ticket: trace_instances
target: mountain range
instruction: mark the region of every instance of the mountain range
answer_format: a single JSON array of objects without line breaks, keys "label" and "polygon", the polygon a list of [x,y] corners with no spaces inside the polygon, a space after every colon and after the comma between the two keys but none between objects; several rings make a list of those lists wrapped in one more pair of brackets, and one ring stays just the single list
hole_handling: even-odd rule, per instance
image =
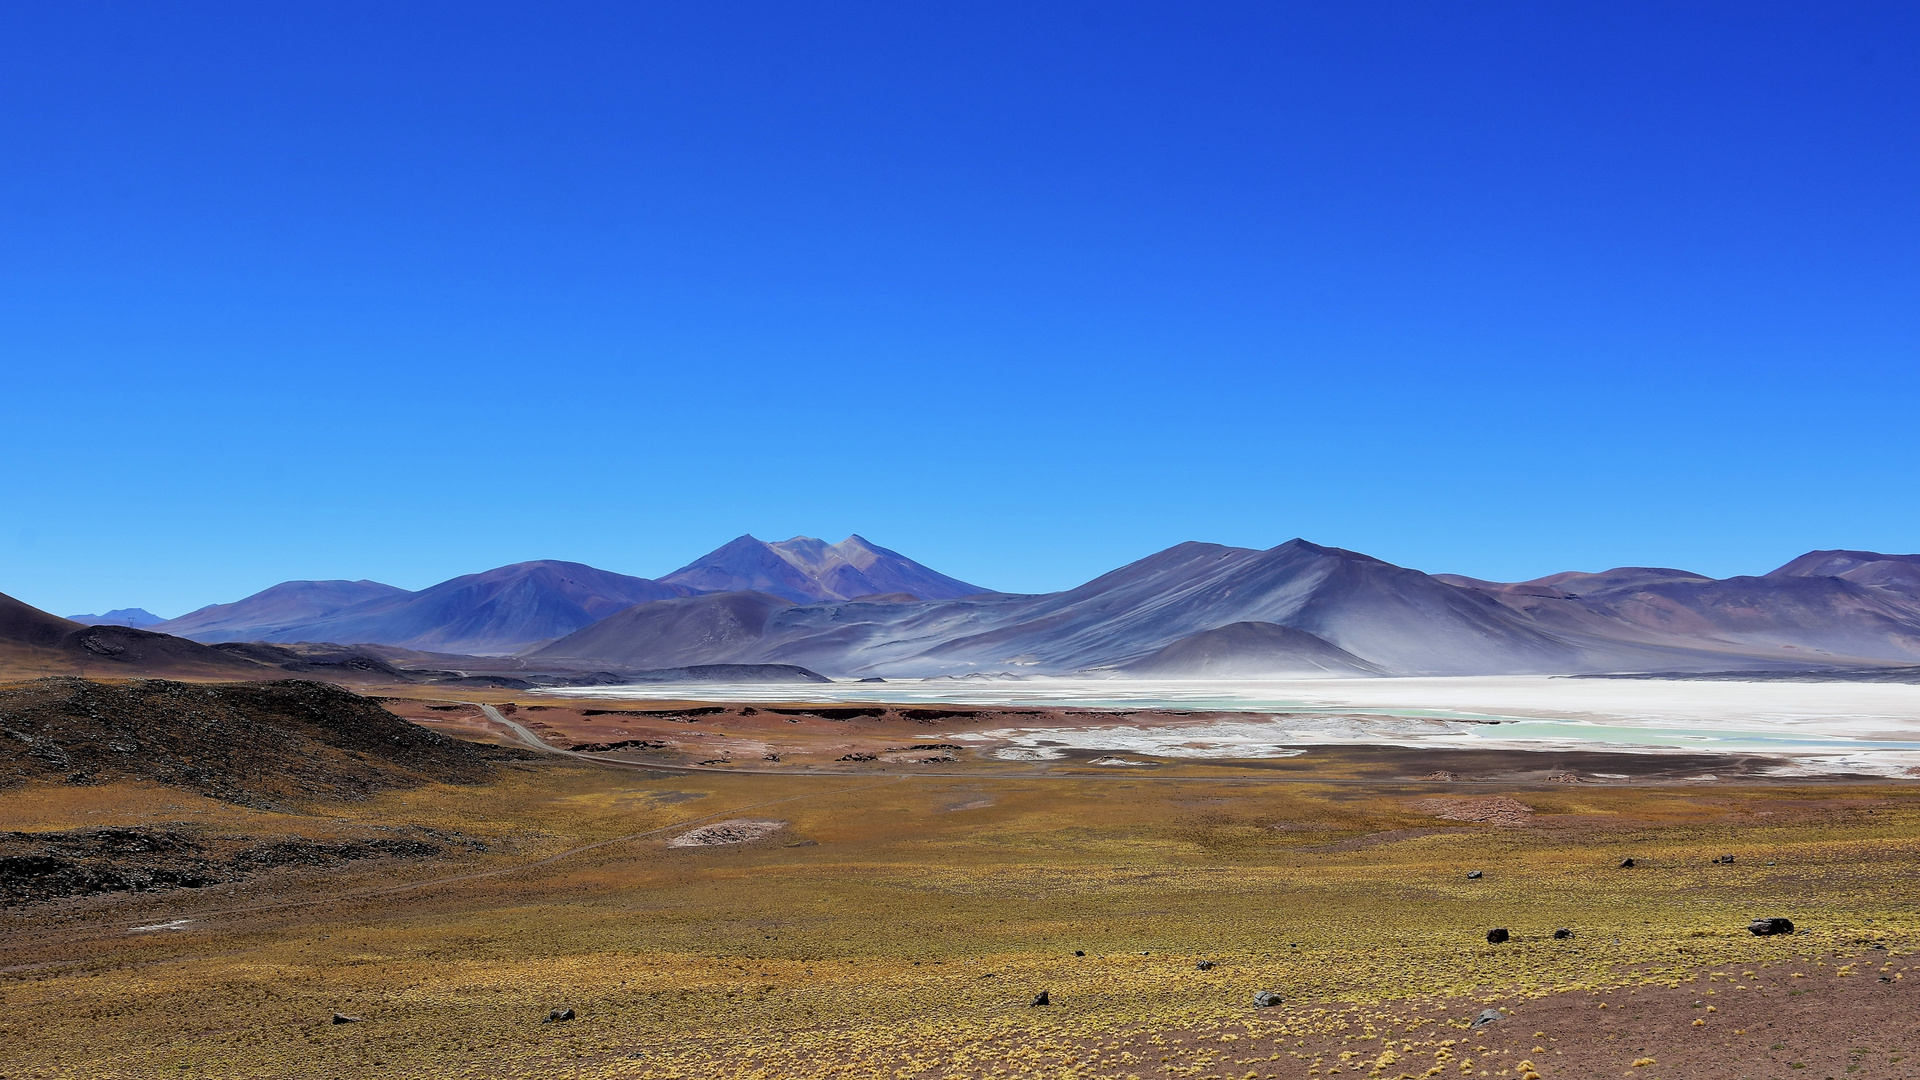
[{"label": "mountain range", "polygon": [[530,663],[630,669],[720,663],[790,663],[841,676],[924,677],[1000,670],[1178,677],[1263,677],[1382,674],[1429,675],[1793,669],[1920,663],[1920,595],[1907,587],[1920,557],[1816,551],[1764,576],[1717,579],[1680,570],[1629,568],[1509,584],[1422,573],[1361,554],[1296,539],[1267,550],[1183,543],[1063,592],[1038,595],[983,594],[940,600],[862,599],[801,603],[763,591],[722,592],[638,605],[523,655]]},{"label": "mountain range", "polygon": [[513,655],[517,670],[634,672],[725,664],[792,665],[837,676],[921,677],[999,671],[1203,678],[1665,671],[1788,670],[1920,664],[1920,556],[1837,550],[1810,552],[1767,574],[1719,579],[1678,569],[1631,567],[1505,583],[1408,569],[1356,552],[1294,540],[1263,551],[1189,541],[1062,592],[1033,595],[996,593],[959,581],[854,535],[835,545],[803,536],[771,544],[748,535],[654,581],[553,560],[514,564],[411,592],[369,581],[287,582],[233,603],[208,607],[151,628],[204,642],[347,642],[458,654]]},{"label": "mountain range", "polygon": [[451,579],[415,593],[371,580],[287,581],[232,603],[212,605],[148,628],[206,643],[241,641],[367,643],[458,654],[499,655],[570,634],[634,604],[713,592],[760,590],[797,602],[842,600],[868,594],[890,594],[911,599],[944,599],[983,591],[853,535],[835,545],[802,536],[774,544],[745,535],[659,580],[627,576],[577,563],[547,560],[518,563]]}]

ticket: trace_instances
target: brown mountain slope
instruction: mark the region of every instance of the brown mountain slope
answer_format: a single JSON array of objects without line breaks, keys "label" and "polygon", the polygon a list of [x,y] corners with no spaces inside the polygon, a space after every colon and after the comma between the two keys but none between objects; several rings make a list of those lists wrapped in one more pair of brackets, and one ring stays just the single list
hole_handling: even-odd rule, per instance
[{"label": "brown mountain slope", "polygon": [[254,679],[275,677],[281,672],[182,638],[121,626],[88,626],[55,616],[0,593],[0,681],[55,675],[81,675],[114,678],[161,676],[185,678]]}]

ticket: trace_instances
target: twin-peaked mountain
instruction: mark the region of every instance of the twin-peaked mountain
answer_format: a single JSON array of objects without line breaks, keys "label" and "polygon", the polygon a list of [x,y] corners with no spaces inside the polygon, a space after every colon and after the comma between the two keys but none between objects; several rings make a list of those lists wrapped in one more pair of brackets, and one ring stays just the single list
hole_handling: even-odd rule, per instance
[{"label": "twin-peaked mountain", "polygon": [[799,603],[898,594],[914,599],[939,600],[983,593],[984,589],[938,573],[906,557],[854,535],[835,545],[804,536],[773,544],[744,535],[660,580],[693,592],[758,591]]},{"label": "twin-peaked mountain", "polygon": [[837,676],[938,676],[1000,671],[1206,678],[1767,669],[1920,664],[1920,557],[1852,551],[1813,551],[1764,576],[1716,579],[1678,569],[1627,568],[1506,583],[1424,573],[1355,552],[1294,540],[1265,551],[1201,543],[1180,544],[1062,592],[1026,596],[987,592],[854,536],[835,545],[803,537],[772,544],[745,536],[658,580],[620,575],[575,563],[544,561],[507,566],[410,592],[372,582],[289,582],[234,603],[207,608],[153,628],[203,641],[370,643],[446,653],[517,654],[529,670],[641,671],[718,664],[790,664]]}]

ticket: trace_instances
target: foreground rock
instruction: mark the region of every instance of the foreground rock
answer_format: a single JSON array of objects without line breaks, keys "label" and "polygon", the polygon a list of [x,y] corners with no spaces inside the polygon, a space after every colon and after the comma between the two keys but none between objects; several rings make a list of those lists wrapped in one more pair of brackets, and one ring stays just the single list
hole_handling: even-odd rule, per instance
[{"label": "foreground rock", "polygon": [[1748,927],[1750,933],[1759,936],[1768,936],[1782,934],[1792,934],[1795,928],[1791,920],[1779,917],[1757,919],[1751,922]]},{"label": "foreground rock", "polygon": [[786,826],[786,821],[757,819],[732,819],[698,827],[667,840],[667,846],[675,848],[696,848],[747,843],[763,839]]}]

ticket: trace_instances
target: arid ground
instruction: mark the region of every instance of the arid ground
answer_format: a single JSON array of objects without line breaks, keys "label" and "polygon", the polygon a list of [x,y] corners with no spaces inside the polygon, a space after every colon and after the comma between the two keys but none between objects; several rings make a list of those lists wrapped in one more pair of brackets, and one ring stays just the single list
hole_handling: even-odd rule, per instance
[{"label": "arid ground", "polygon": [[[1920,931],[1920,782],[1765,780],[1763,763],[1669,757],[1315,747],[1301,756],[1264,760],[1002,761],[955,735],[1009,724],[1006,715],[841,715],[819,708],[535,702],[499,692],[460,702],[384,698],[391,711],[465,738],[516,742],[478,703],[579,756],[499,757],[485,782],[419,784],[345,796],[232,802],[142,780],[32,780],[0,791],[0,857],[63,844],[77,866],[117,843],[153,849],[119,857],[203,882],[11,900],[0,925],[0,1077],[1198,1077],[1920,1077],[1920,974],[1909,971]],[[1746,929],[1754,917],[1789,917],[1801,932],[1761,938]]]}]

